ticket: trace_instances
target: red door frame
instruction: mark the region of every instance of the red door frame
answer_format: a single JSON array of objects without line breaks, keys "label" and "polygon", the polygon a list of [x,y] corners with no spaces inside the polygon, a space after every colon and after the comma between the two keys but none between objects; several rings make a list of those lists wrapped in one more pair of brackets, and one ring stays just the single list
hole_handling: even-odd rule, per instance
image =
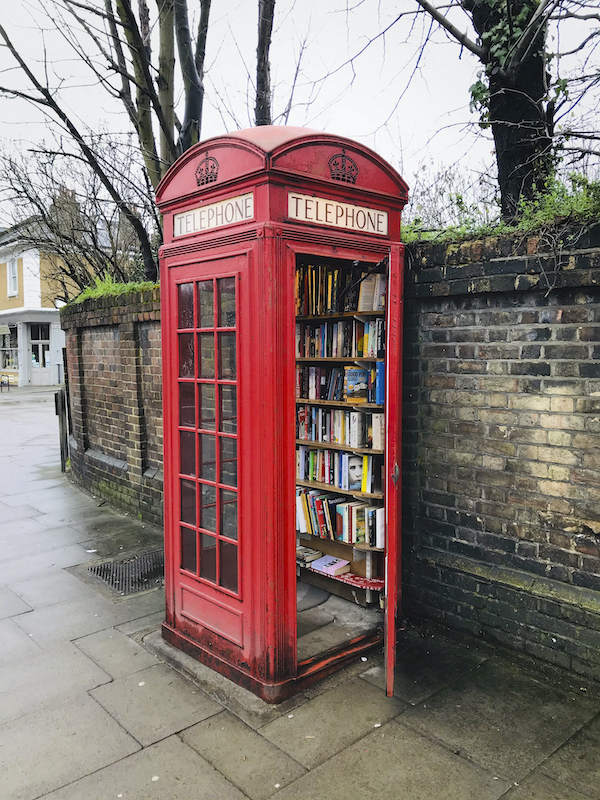
[{"label": "red door frame", "polygon": [[[212,139],[191,149],[168,171],[156,195],[163,215],[165,243],[161,250],[164,361],[165,498],[167,618],[162,633],[167,640],[269,701],[275,703],[335,670],[366,648],[382,643],[380,634],[347,643],[347,647],[297,664],[295,568],[295,321],[294,282],[296,253],[375,263],[389,255],[386,412],[387,436],[385,487],[388,542],[385,559],[386,598],[384,630],[387,693],[393,692],[396,628],[400,605],[400,480],[395,470],[400,467],[402,310],[402,248],[399,244],[401,210],[408,196],[402,178],[375,153],[349,140],[299,129],[268,126]],[[186,629],[177,613],[174,592],[180,591],[178,495],[179,491],[179,419],[178,378],[175,273],[190,276],[199,265],[246,253],[247,281],[241,281],[239,342],[240,372],[238,418],[243,444],[238,438],[239,525],[251,540],[240,545],[244,637],[241,648],[209,631],[207,619]],[[232,216],[233,224],[207,224],[220,213],[252,194],[253,201]],[[388,229],[364,231],[369,208],[387,214]],[[287,205],[292,192],[306,198],[303,216]],[[332,223],[331,210],[336,202],[335,220],[339,210],[351,229]],[[340,179],[335,171],[350,165],[355,172]],[[253,387],[253,379],[267,388],[264,392]],[[242,464],[253,458],[254,473]],[[352,221],[361,213],[363,229]],[[312,197],[327,203],[315,206]],[[181,227],[174,231],[175,214]],[[201,269],[192,280],[203,279]]]},{"label": "red door frame", "polygon": [[[276,489],[272,503],[257,503],[257,496],[249,497],[242,482],[244,470],[240,467],[240,527],[243,535],[244,520],[264,515],[261,527],[279,534],[278,543],[240,543],[242,558],[252,566],[241,571],[243,603],[250,603],[245,613],[254,619],[253,642],[243,657],[227,661],[182,630],[174,593],[180,590],[179,552],[175,548],[178,525],[176,510],[179,474],[174,465],[178,464],[178,410],[173,389],[178,383],[176,330],[164,329],[165,490],[165,498],[167,618],[163,633],[169,641],[268,700],[280,700],[335,671],[361,653],[382,644],[379,634],[358,637],[339,649],[296,663],[296,640],[295,591],[291,599],[289,587],[295,587],[295,508],[289,499],[295,496],[295,366],[294,347],[295,325],[293,293],[296,256],[307,255],[375,263],[389,254],[389,302],[387,318],[387,351],[386,420],[389,451],[386,451],[386,596],[384,634],[387,693],[393,692],[396,632],[400,593],[400,480],[393,482],[394,465],[400,464],[401,358],[402,336],[402,247],[351,239],[323,245],[315,233],[300,241],[282,238],[278,229],[268,225],[259,227],[255,246],[225,249],[216,240],[213,247],[198,255],[164,259],[163,302],[167,319],[177,320],[176,287],[179,282],[224,274],[214,267],[215,262],[229,262],[232,256],[246,254],[263,280],[257,283],[249,273],[240,287],[239,305],[257,308],[263,302],[275,310],[258,321],[258,327],[249,332],[240,313],[240,338],[245,335],[250,342],[240,347],[240,381],[248,375],[244,365],[251,361],[253,348],[264,348],[267,341],[273,343],[271,365],[276,375],[273,398],[278,425],[261,444],[267,452],[272,445],[288,457],[262,464]],[[258,408],[246,409],[243,396],[239,398],[240,438]],[[252,581],[251,576],[259,573],[262,558],[265,575],[281,576],[276,581]],[[268,264],[282,266],[278,274],[271,273]],[[265,670],[264,663],[273,665]]]}]

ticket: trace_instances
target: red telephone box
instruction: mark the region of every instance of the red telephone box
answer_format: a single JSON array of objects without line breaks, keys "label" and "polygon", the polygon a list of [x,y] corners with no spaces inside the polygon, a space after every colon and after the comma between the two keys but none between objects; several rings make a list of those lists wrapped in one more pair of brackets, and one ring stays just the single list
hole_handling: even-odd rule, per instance
[{"label": "red telephone box", "polygon": [[[369,149],[347,139],[302,128],[267,126],[216,137],[194,146],[173,165],[159,186],[156,198],[164,220],[161,274],[164,392],[164,477],[166,618],[162,633],[166,640],[270,702],[278,702],[385,641],[388,695],[392,693],[400,586],[400,444],[403,247],[399,242],[401,210],[407,199],[407,186],[395,170]],[[348,611],[367,617],[367,629],[348,627],[342,641],[320,653],[297,650],[297,574],[302,580],[348,599]],[[324,554],[312,563],[300,545]]]}]

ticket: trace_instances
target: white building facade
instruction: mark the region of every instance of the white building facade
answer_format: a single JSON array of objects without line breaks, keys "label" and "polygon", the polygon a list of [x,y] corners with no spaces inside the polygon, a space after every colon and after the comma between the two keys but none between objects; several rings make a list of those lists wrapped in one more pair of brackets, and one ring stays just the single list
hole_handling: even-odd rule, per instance
[{"label": "white building facade", "polygon": [[32,385],[57,385],[64,381],[63,361],[64,333],[61,329],[59,313],[53,293],[53,282],[44,273],[44,256],[36,249],[25,243],[19,232],[19,226],[0,232],[0,376],[7,377],[11,383],[21,386]]}]

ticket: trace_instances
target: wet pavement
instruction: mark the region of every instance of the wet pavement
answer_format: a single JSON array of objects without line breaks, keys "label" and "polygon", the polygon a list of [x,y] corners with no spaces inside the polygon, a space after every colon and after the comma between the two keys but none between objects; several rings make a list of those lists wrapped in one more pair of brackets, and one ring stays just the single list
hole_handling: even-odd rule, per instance
[{"label": "wet pavement", "polygon": [[400,643],[395,698],[384,697],[381,655],[370,656],[280,706],[270,706],[165,644],[159,634],[165,598],[160,587],[124,597],[88,574],[87,565],[160,547],[162,532],[118,512],[72,485],[60,471],[57,421],[52,391],[13,391],[0,395],[0,799],[105,800],[111,799],[224,800],[239,798],[407,800],[492,800],[587,800],[600,798],[600,685],[527,658],[426,624],[410,624]]}]

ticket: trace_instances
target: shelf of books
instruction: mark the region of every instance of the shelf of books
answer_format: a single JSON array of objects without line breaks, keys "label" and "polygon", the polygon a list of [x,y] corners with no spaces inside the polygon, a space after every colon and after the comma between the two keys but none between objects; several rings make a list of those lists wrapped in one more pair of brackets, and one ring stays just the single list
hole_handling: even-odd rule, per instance
[{"label": "shelf of books", "polygon": [[299,574],[306,580],[317,575],[334,594],[338,585],[348,587],[356,600],[358,589],[365,604],[378,603],[384,588],[383,557],[385,550],[385,515],[383,485],[385,434],[385,306],[387,278],[385,273],[357,267],[355,263],[329,260],[325,263],[298,263],[296,270],[296,480],[297,562]]}]

